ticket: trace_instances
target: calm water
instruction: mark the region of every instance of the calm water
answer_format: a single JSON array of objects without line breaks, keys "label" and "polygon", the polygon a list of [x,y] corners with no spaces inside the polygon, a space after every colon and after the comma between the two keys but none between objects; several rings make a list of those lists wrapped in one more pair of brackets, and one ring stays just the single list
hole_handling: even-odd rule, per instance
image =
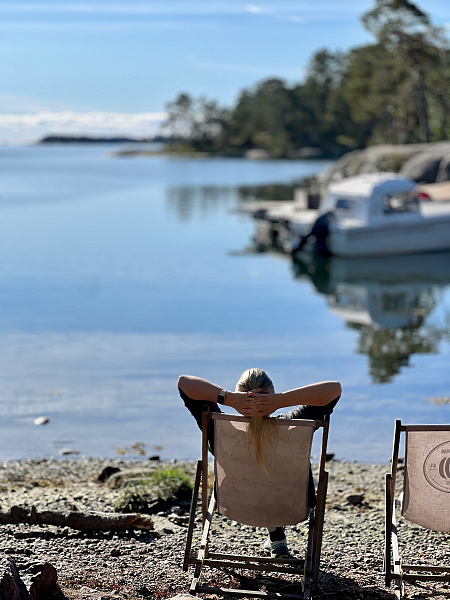
[{"label": "calm water", "polygon": [[[208,160],[153,158],[120,159],[108,157],[109,147],[56,147],[0,148],[0,391],[1,395],[0,460],[57,455],[62,448],[75,448],[81,455],[116,456],[116,445],[126,449],[138,442],[146,444],[148,453],[167,458],[198,458],[201,438],[177,396],[176,379],[182,373],[200,375],[230,389],[244,368],[257,365],[268,371],[280,391],[324,379],[340,379],[345,392],[332,418],[329,447],[339,458],[388,461],[395,417],[407,422],[449,422],[449,405],[435,400],[449,397],[450,254],[370,262],[337,260],[314,264],[295,263],[273,252],[254,252],[254,222],[234,210],[239,204],[238,186],[265,183],[286,183],[324,168],[324,163],[293,161],[263,162],[227,159]],[[39,428],[32,421],[46,415],[51,422]]]}]

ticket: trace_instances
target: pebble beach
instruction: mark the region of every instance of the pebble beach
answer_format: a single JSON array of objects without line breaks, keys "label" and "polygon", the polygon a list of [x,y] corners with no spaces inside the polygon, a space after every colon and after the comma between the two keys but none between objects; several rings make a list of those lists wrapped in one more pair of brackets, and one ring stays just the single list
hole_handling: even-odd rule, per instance
[{"label": "pebble beach", "polygon": [[[8,556],[15,562],[24,583],[28,585],[37,563],[50,562],[57,571],[61,598],[103,600],[111,598],[131,600],[172,598],[188,592],[191,573],[181,569],[187,528],[187,512],[184,504],[153,516],[154,526],[152,530],[107,532],[86,532],[51,525],[5,524],[0,526],[0,557]],[[384,517],[384,480],[389,465],[330,460],[327,464],[329,481],[322,551],[320,583],[313,587],[312,596],[318,599],[364,598],[385,599],[393,597],[393,590],[385,589],[383,573]],[[98,480],[105,467],[112,467],[121,471],[145,469],[156,462],[147,460],[136,461],[78,458],[74,459],[47,459],[1,463],[0,468],[0,511],[5,514],[12,506],[33,507],[38,511],[112,512],[121,486]],[[450,535],[426,531],[399,518],[399,533],[405,558],[410,562],[426,560],[432,564],[443,564],[449,549]],[[266,530],[241,525],[216,514],[212,526],[211,550],[262,554],[262,545],[266,537]],[[286,576],[274,577],[264,574],[250,575],[250,584],[259,589],[290,593],[295,592],[295,583]],[[450,584],[440,583],[407,584],[406,593],[409,598],[449,598]],[[249,583],[242,572],[228,570],[211,572],[206,569],[204,581],[228,587],[239,587],[241,581]],[[306,530],[303,524],[285,529],[292,556],[303,557]],[[170,461],[193,473],[196,462]],[[196,538],[201,529],[197,525]]]}]

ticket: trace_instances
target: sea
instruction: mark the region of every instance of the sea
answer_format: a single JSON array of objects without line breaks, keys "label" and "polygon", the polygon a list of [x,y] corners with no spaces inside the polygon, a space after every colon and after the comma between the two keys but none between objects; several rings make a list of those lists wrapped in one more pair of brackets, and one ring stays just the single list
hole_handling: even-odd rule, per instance
[{"label": "sea", "polygon": [[[322,380],[340,380],[344,392],[331,418],[328,450],[342,461],[389,462],[395,418],[405,423],[445,423],[450,421],[450,253],[379,259],[296,260],[257,241],[255,221],[240,208],[248,199],[247,189],[268,184],[291,184],[328,167],[327,161],[172,157],[159,155],[124,157],[114,153],[124,147],[96,144],[77,145],[57,144],[0,148],[0,460],[97,457],[134,459],[159,455],[162,460],[197,459],[200,455],[200,433],[176,392],[179,374],[198,375],[230,390],[245,369],[258,366],[268,372],[279,392]],[[313,457],[320,451],[315,441]]]}]

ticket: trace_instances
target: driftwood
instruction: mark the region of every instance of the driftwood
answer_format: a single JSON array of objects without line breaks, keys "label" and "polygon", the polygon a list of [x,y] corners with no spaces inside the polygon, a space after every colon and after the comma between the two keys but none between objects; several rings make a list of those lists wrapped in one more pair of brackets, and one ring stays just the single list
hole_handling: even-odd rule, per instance
[{"label": "driftwood", "polygon": [[9,513],[0,513],[0,524],[28,523],[32,525],[36,524],[62,526],[67,526],[73,529],[82,530],[99,530],[97,531],[132,529],[147,530],[153,529],[154,524],[152,520],[149,516],[135,513],[131,514],[109,513],[92,513],[86,514],[78,512],[64,512],[48,511],[38,512],[35,507],[27,508],[12,506]]}]

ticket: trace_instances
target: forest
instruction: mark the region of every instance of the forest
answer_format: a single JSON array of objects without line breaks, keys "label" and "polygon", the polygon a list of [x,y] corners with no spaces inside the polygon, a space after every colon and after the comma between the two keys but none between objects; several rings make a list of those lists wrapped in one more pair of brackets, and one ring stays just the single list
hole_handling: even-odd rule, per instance
[{"label": "forest", "polygon": [[362,24],[375,40],[372,44],[354,48],[345,53],[321,49],[312,56],[304,81],[290,86],[280,79],[272,78],[258,83],[255,87],[241,91],[234,107],[221,107],[217,101],[202,97],[196,98],[184,92],[166,106],[168,117],[165,127],[168,139],[167,149],[182,152],[204,152],[230,156],[241,156],[251,151],[262,151],[267,156],[277,158],[336,158],[349,151],[383,143],[398,144],[435,142],[448,139],[450,134],[449,112],[450,106],[450,44],[444,30],[433,25],[431,17],[416,4],[407,0],[375,0],[375,7],[361,16]]}]

